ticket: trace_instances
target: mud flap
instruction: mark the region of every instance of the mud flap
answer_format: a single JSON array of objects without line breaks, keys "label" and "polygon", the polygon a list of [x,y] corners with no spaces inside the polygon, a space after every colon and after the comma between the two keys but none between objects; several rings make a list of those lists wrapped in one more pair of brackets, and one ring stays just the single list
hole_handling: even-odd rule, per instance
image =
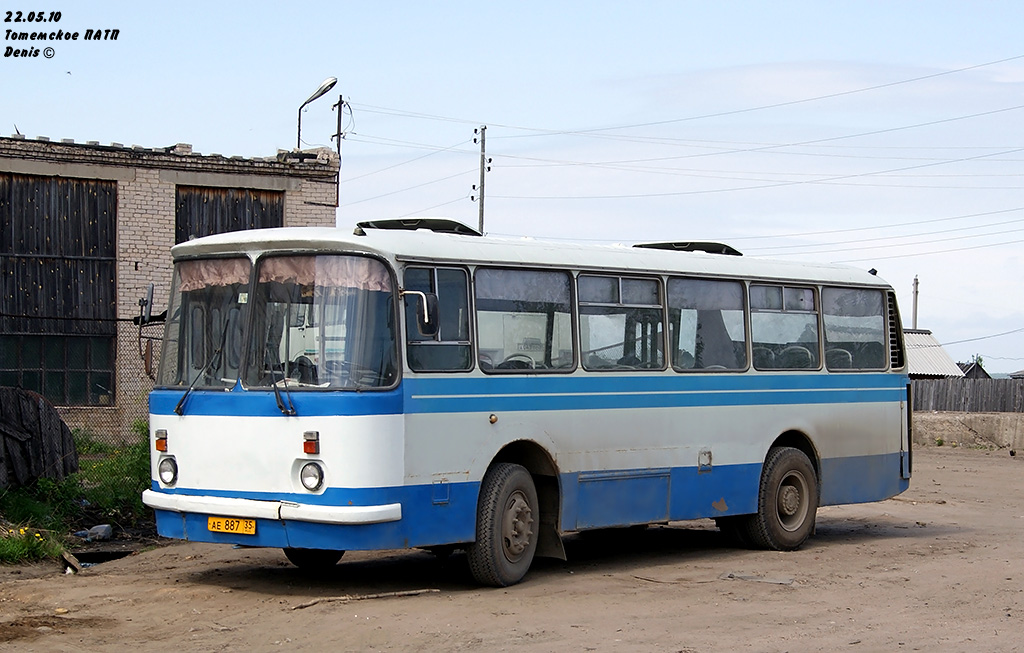
[{"label": "mud flap", "polygon": [[563,561],[567,560],[565,551],[562,540],[555,526],[554,522],[541,521],[537,548],[535,554],[539,557],[555,558]]}]

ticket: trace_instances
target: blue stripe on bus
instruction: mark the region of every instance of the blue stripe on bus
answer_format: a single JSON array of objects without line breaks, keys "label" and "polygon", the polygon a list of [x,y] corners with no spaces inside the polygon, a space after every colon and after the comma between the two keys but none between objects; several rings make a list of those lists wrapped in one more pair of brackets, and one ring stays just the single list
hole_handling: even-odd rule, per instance
[{"label": "blue stripe on bus", "polygon": [[[626,408],[896,402],[906,399],[907,376],[894,374],[755,374],[732,375],[689,374],[636,375],[593,375],[508,377],[482,376],[409,377],[395,390],[380,392],[291,392],[291,397],[299,416],[359,415],[512,411],[586,410],[598,408]],[[235,389],[231,391],[193,390],[185,404],[186,415],[254,416],[280,416],[273,391]],[[169,416],[185,391],[161,389],[150,394],[150,413]]]},{"label": "blue stripe on bus", "polygon": [[[290,396],[299,416],[365,415],[399,414],[402,412],[403,398],[400,389],[382,392],[291,392]],[[183,407],[184,415],[282,417],[272,390],[249,391],[241,390],[222,391],[218,390],[192,390]],[[172,415],[185,390],[181,389],[159,389],[151,392],[149,397],[150,413],[158,415]],[[287,398],[282,391],[282,398],[287,405]]]},{"label": "blue stripe on bus", "polygon": [[[480,483],[452,483],[442,502],[434,485],[355,489],[332,488],[318,497],[288,493],[220,492],[197,490],[178,490],[174,493],[341,505],[368,505],[401,502],[403,519],[395,522],[360,525],[339,525],[258,519],[255,536],[211,532],[207,528],[207,514],[185,514],[156,510],[158,531],[162,536],[188,540],[265,546],[359,550],[402,548],[470,542],[475,536],[476,503]],[[560,475],[562,513],[559,526],[564,531],[743,514],[756,511],[761,464],[715,466],[709,471],[693,467],[570,473]],[[910,481],[900,478],[900,453],[822,460],[821,477],[821,505],[870,502],[888,498],[906,490]],[[153,491],[164,492],[158,485],[154,483]]]}]

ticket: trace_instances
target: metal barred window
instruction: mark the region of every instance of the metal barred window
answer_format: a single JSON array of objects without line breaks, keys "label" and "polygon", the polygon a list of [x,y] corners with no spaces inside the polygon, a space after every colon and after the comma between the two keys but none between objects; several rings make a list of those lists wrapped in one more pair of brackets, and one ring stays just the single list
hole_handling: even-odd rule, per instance
[{"label": "metal barred window", "polygon": [[112,405],[114,400],[116,320],[115,302],[117,182],[10,174],[0,174],[0,386],[18,387],[40,393],[56,405]]}]

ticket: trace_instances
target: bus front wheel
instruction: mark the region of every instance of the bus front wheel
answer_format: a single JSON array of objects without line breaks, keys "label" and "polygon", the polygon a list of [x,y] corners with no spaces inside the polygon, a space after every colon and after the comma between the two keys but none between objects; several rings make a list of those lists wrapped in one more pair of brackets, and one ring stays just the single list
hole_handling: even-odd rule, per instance
[{"label": "bus front wheel", "polygon": [[318,549],[290,548],[284,548],[283,551],[287,559],[297,567],[305,571],[325,571],[334,567],[339,562],[345,551]]},{"label": "bus front wheel", "polygon": [[815,470],[807,455],[793,447],[780,447],[770,450],[762,471],[759,491],[758,512],[749,518],[746,535],[750,542],[760,547],[780,551],[788,551],[798,549],[813,531],[818,503],[818,488]]},{"label": "bus front wheel", "polygon": [[525,576],[533,560],[537,544],[536,526],[539,522],[538,497],[531,474],[523,466],[507,463],[497,463],[485,474],[481,487],[477,513],[476,541],[467,548],[467,557],[472,575],[481,584],[503,587],[517,583]]}]

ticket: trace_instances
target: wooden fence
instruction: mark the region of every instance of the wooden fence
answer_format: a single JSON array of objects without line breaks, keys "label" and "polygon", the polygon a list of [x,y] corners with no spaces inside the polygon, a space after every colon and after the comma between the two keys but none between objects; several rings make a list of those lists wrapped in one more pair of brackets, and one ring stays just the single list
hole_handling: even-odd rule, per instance
[{"label": "wooden fence", "polygon": [[921,379],[912,381],[913,403],[914,410],[930,411],[1024,413],[1024,379],[983,379],[949,378],[947,379]]}]

